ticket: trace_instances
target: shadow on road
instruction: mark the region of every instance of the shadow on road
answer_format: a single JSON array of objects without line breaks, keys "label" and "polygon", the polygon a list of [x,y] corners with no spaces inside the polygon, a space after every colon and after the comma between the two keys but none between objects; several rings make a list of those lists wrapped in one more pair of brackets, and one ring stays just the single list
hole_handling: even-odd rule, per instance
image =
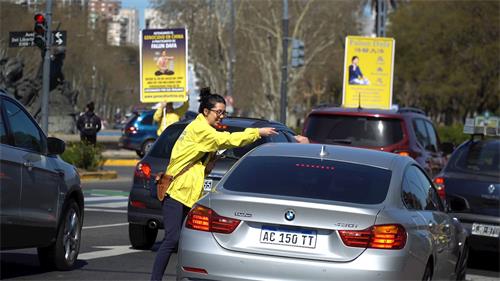
[{"label": "shadow on road", "polygon": [[[51,271],[45,269],[41,267],[38,260],[38,256],[35,254],[11,253],[0,253],[0,279],[4,280],[3,279],[19,277],[23,277],[45,273]],[[73,269],[83,268],[88,263],[85,261],[77,260]]]}]

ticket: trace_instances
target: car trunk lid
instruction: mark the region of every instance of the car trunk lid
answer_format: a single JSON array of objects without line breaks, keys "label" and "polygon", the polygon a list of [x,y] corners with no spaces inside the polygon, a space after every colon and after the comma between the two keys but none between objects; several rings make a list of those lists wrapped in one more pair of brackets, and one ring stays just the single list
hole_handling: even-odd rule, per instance
[{"label": "car trunk lid", "polygon": [[240,225],[230,234],[213,233],[214,237],[221,246],[228,250],[259,254],[265,254],[308,259],[344,262],[353,260],[363,253],[366,248],[348,247],[343,243],[338,230],[362,230],[372,226],[381,207],[377,205],[364,205],[345,203],[333,204],[314,199],[302,200],[268,198],[260,196],[242,195],[232,194],[234,195],[212,193],[209,198],[210,202],[210,208],[219,215],[241,220]]}]

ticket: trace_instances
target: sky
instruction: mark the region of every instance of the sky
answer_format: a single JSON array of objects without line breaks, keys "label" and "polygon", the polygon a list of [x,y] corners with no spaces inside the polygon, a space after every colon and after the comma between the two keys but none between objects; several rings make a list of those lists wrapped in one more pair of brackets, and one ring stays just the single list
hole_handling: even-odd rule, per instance
[{"label": "sky", "polygon": [[144,10],[149,7],[150,4],[148,0],[122,0],[122,7],[125,8],[135,8],[138,10],[139,14],[139,27],[140,29],[144,29],[145,25],[144,16]]}]

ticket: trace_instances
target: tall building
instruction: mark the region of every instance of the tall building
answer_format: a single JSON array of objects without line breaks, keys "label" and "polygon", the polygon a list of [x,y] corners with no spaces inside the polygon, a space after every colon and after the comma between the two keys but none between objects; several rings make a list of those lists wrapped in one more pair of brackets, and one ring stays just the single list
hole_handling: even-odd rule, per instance
[{"label": "tall building", "polygon": [[138,11],[135,9],[120,9],[118,15],[113,16],[112,20],[108,23],[107,38],[108,44],[113,46],[132,45],[138,45],[139,27]]},{"label": "tall building", "polygon": [[119,11],[121,7],[121,1],[115,0],[90,0],[88,4],[89,14],[89,23],[92,29],[96,27],[96,22],[100,20],[103,21],[108,21],[113,19],[113,16],[118,15]]}]

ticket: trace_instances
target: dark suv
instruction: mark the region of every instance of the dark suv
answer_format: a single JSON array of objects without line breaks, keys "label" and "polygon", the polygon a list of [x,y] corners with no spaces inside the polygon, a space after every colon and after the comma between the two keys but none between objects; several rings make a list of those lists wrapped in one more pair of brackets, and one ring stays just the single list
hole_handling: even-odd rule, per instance
[{"label": "dark suv", "polygon": [[445,156],[453,151],[453,146],[449,143],[440,143],[439,138],[431,121],[422,110],[411,108],[403,108],[391,110],[367,109],[328,107],[314,109],[308,116],[304,124],[303,135],[307,136],[312,143],[339,144],[385,151],[413,157],[431,176],[436,175],[446,163]]},{"label": "dark suv", "polygon": [[84,206],[83,195],[80,184],[80,178],[75,168],[61,159],[58,155],[64,152],[65,144],[62,140],[46,136],[32,117],[19,102],[0,91],[0,241],[0,249],[4,250],[37,247],[39,260],[42,266],[64,270],[71,269],[77,259],[80,245]]},{"label": "dark suv", "polygon": [[[156,197],[154,177],[157,173],[164,172],[168,164],[170,158],[170,154],[175,142],[184,129],[192,120],[188,120],[175,123],[166,128],[145,157],[137,164],[134,176],[133,183],[129,198],[128,210],[129,236],[131,244],[134,248],[143,249],[149,249],[154,244],[157,235],[158,229],[163,229],[163,221],[161,211],[161,203]],[[294,137],[295,133],[289,128],[280,123],[260,119],[244,118],[232,118],[230,117],[223,120],[218,130],[232,132],[242,131],[247,128],[252,127],[274,127],[279,134],[271,137],[264,137],[249,145],[232,149],[225,150],[222,155],[221,159],[217,161],[215,166],[210,175],[206,177],[204,185],[204,191],[207,192],[211,190],[236,161],[249,151],[258,146],[264,143],[273,142],[296,142]]]}]

